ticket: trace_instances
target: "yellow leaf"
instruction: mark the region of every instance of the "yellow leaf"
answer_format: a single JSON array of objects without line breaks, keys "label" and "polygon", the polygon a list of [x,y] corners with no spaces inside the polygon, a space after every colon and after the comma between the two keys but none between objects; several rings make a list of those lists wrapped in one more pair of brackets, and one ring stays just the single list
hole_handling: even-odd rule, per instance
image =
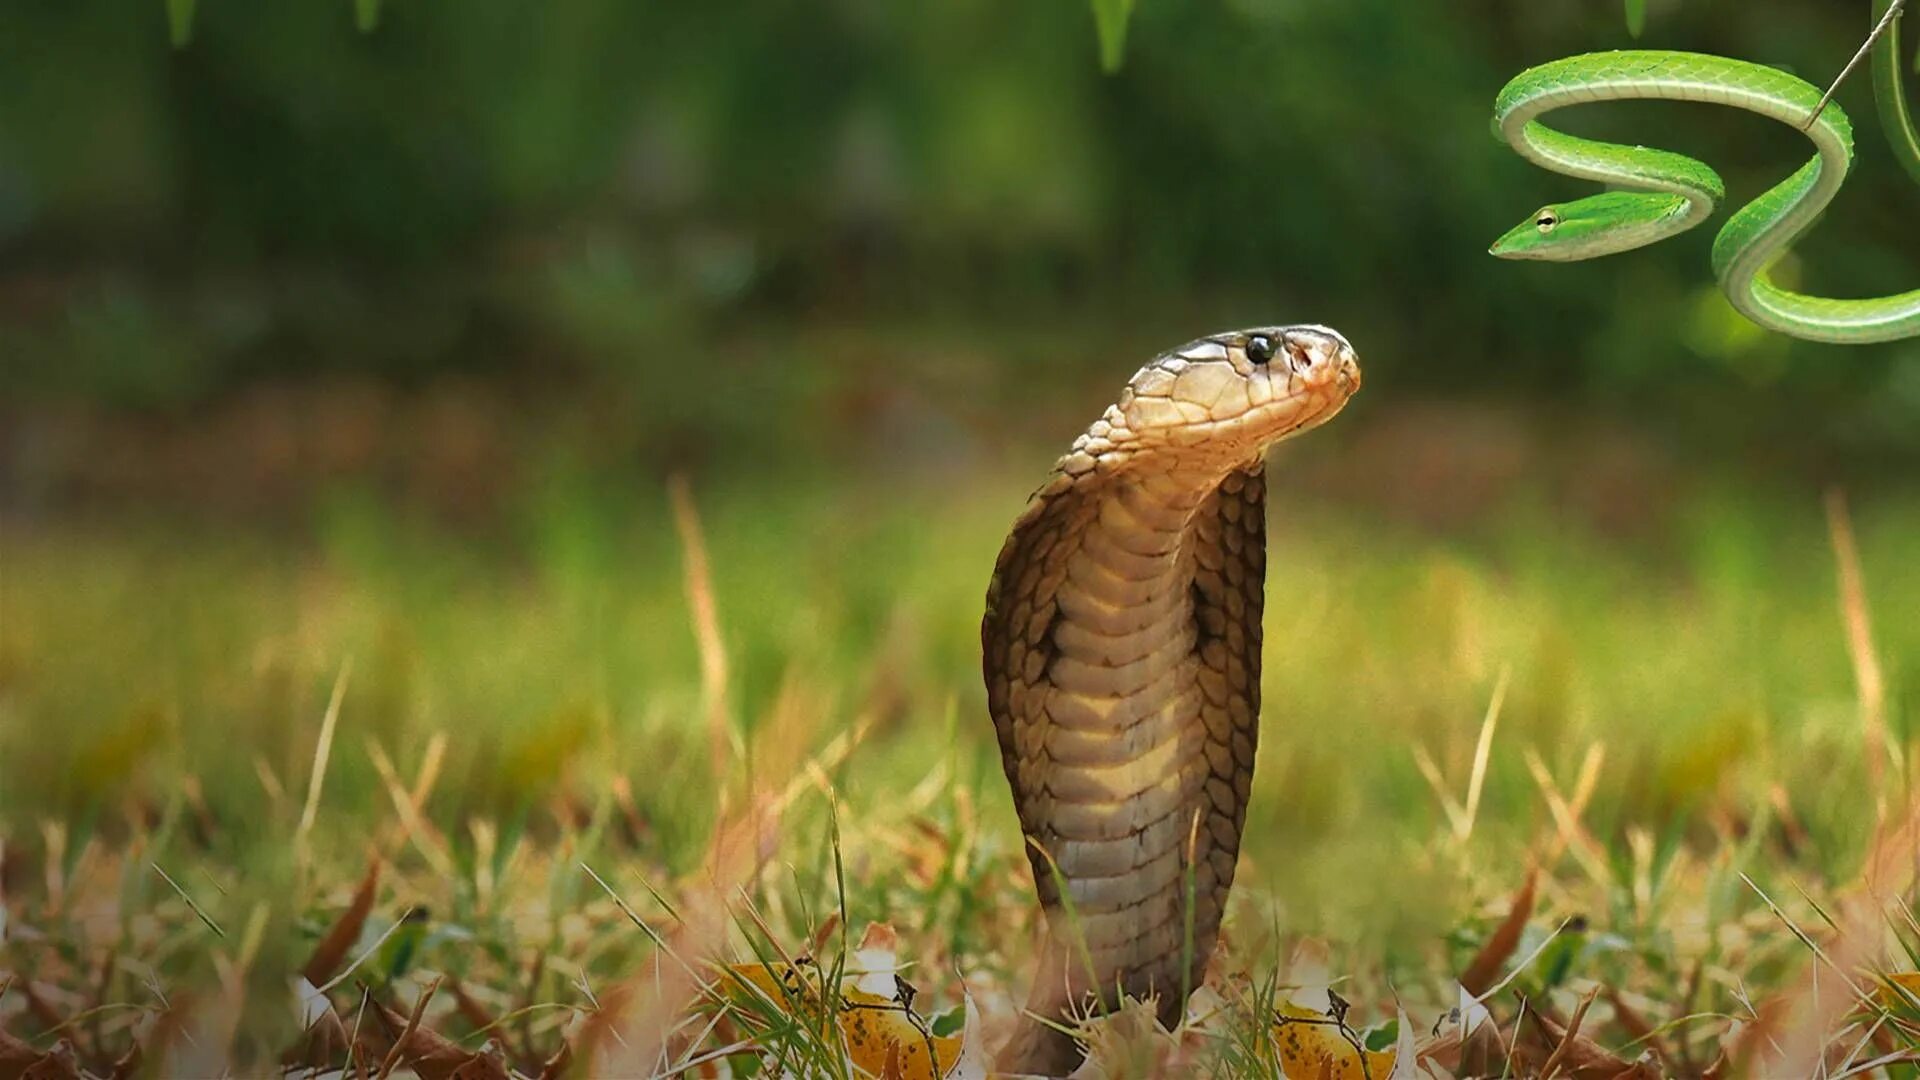
[{"label": "yellow leaf", "polygon": [[1288,1003],[1276,1006],[1273,1034],[1285,1075],[1306,1080],[1385,1080],[1392,1076],[1397,1054],[1393,1051],[1364,1051],[1354,1045],[1359,1036],[1341,1028],[1328,1014]]},{"label": "yellow leaf", "polygon": [[[860,988],[863,979],[870,983],[876,972],[849,971],[842,980],[841,1009],[835,1018],[853,1064],[870,1076],[899,1077],[903,1080],[936,1080],[947,1075],[961,1056],[961,1036],[935,1036],[899,999]],[[820,995],[823,972],[808,960],[797,966],[784,963],[731,965],[726,969],[739,980],[752,985],[792,1015],[797,1010],[819,1018],[822,1029],[826,1023]],[[737,995],[743,992],[738,982],[730,982],[729,990]]]},{"label": "yellow leaf", "polygon": [[1883,977],[1888,985],[1882,986],[1876,993],[1889,1008],[1912,1009],[1915,1002],[1920,1001],[1920,972],[1887,973]]}]

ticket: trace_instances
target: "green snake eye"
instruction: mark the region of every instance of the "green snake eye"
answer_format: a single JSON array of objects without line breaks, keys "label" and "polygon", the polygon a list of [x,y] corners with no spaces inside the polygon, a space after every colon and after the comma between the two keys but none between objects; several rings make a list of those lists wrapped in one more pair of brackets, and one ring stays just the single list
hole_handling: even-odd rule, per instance
[{"label": "green snake eye", "polygon": [[1537,216],[1535,223],[1540,233],[1545,234],[1550,232],[1560,222],[1557,215],[1552,209],[1543,209]]},{"label": "green snake eye", "polygon": [[1244,351],[1251,362],[1258,365],[1266,365],[1273,355],[1273,348],[1271,340],[1263,335],[1257,335],[1248,339],[1244,347]]}]

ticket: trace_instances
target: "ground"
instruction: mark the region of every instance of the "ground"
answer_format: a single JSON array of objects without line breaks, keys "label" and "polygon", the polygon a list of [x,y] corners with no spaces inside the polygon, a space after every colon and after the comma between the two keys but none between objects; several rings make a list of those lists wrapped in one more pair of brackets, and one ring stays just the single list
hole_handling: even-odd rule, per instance
[{"label": "ground", "polygon": [[[960,468],[942,461],[818,474],[625,479],[557,469],[486,526],[405,509],[380,493],[342,485],[293,523],[148,513],[18,515],[1,533],[0,716],[6,941],[0,1076],[41,1055],[102,1074],[137,1041],[175,1071],[217,1062],[343,1064],[348,1042],[433,1076],[464,1068],[535,1074],[564,1045],[597,1061],[846,1073],[804,965],[791,998],[757,997],[706,961],[811,958],[861,971],[894,957],[914,996],[846,997],[957,1052],[968,1001],[985,1045],[1003,1033],[1032,975],[1032,893],[979,686],[976,622],[994,551],[1050,451],[1017,444]],[[1234,912],[1191,1031],[1171,1041],[1113,1022],[1094,1035],[1106,1076],[1204,1059],[1235,1074],[1275,1075],[1341,1000],[1354,1036],[1385,1053],[1400,1039],[1432,1069],[1598,1074],[1645,1056],[1680,1076],[1822,1059],[1790,1036],[1818,1028],[1829,1072],[1920,1049],[1920,1009],[1895,988],[1919,944],[1910,859],[1920,691],[1920,503],[1897,487],[1843,498],[1657,461],[1609,498],[1604,461],[1498,467],[1425,460],[1403,489],[1354,482],[1395,459],[1390,440],[1285,452],[1275,460],[1263,738]],[[1461,1053],[1461,981],[1486,994],[1499,1068]],[[1322,1075],[1362,1075],[1356,1053]]]}]

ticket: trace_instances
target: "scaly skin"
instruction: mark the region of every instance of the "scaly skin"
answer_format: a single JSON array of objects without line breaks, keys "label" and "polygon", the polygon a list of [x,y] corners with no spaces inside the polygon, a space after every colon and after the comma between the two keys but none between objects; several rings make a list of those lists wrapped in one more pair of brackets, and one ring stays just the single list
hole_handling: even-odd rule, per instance
[{"label": "scaly skin", "polygon": [[[1920,290],[1869,299],[1840,299],[1805,295],[1774,285],[1765,272],[1807,230],[1837,194],[1853,158],[1852,126],[1839,106],[1831,103],[1807,126],[1822,95],[1818,88],[1776,69],[1720,57],[1683,52],[1629,51],[1580,55],[1524,71],[1502,90],[1495,105],[1495,128],[1523,157],[1552,171],[1628,189],[1543,208],[1496,242],[1491,253],[1505,258],[1572,261],[1629,250],[1680,233],[1706,220],[1726,191],[1717,173],[1699,161],[1672,152],[1586,140],[1548,128],[1537,119],[1560,107],[1597,101],[1651,99],[1704,102],[1738,107],[1803,130],[1818,150],[1815,157],[1783,181],[1732,215],[1713,243],[1713,264],[1719,285],[1737,310],[1760,325],[1798,338],[1840,344],[1863,344],[1920,336]],[[1884,124],[1897,157],[1920,180],[1920,146],[1901,95],[1897,24],[1875,44],[1873,62]],[[1879,14],[1891,0],[1876,0]]]},{"label": "scaly skin", "polygon": [[[1212,952],[1235,868],[1258,735],[1261,620],[1265,558],[1263,455],[1268,446],[1331,418],[1360,384],[1357,358],[1343,337],[1318,326],[1219,333],[1163,355],[1137,372],[1117,402],[1076,441],[1018,519],[997,561],[981,629],[987,696],[1049,930],[1027,1012],[1059,1022],[1119,1003],[1117,990],[1138,998],[1156,997],[1161,1020],[1176,1023]],[[1002,1070],[1058,1076],[1074,1069],[1082,1053],[1073,1039],[1031,1017],[999,1058]]]},{"label": "scaly skin", "polygon": [[[1903,11],[1888,27],[1881,40],[1876,43],[1873,61],[1875,96],[1883,131],[1896,158],[1916,183],[1920,185],[1920,131],[1911,114],[1904,93],[1900,54],[1900,20],[1906,16]],[[1873,13],[1875,25],[1885,16],[1895,0],[1874,0]]]}]

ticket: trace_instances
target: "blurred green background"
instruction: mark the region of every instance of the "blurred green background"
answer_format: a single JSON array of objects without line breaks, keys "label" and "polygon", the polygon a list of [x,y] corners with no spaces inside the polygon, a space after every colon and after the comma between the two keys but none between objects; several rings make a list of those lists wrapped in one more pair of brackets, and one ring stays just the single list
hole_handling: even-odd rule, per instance
[{"label": "blurred green background", "polygon": [[[1900,759],[1920,707],[1920,341],[1850,349],[1789,342],[1739,320],[1711,285],[1709,227],[1649,250],[1572,266],[1498,263],[1486,244],[1539,205],[1586,189],[1526,165],[1487,130],[1495,91],[1528,63],[1633,43],[1615,1],[1143,0],[1117,74],[1102,74],[1092,15],[1082,2],[390,3],[363,34],[348,4],[201,3],[188,46],[170,48],[162,4],[9,1],[0,15],[0,763],[0,820],[29,848],[50,816],[112,832],[122,802],[204,800],[210,865],[270,860],[297,808],[329,686],[348,656],[356,663],[316,844],[348,866],[388,808],[363,741],[379,740],[408,773],[435,733],[456,733],[432,814],[458,842],[463,816],[522,817],[567,771],[589,791],[628,774],[650,826],[640,853],[681,865],[701,848],[710,800],[687,789],[707,763],[695,651],[664,480],[684,473],[703,512],[741,739],[796,724],[814,743],[865,718],[875,738],[838,776],[856,810],[948,766],[974,784],[1004,852],[1017,851],[978,686],[976,622],[997,543],[1052,459],[1152,353],[1221,327],[1311,320],[1340,327],[1361,351],[1367,388],[1339,421],[1277,455],[1267,728],[1245,877],[1282,897],[1295,921],[1427,940],[1459,912],[1440,880],[1419,911],[1388,895],[1357,917],[1353,881],[1445,823],[1407,748],[1422,744],[1459,783],[1498,672],[1514,678],[1481,831],[1522,844],[1546,819],[1518,746],[1535,746],[1565,785],[1595,741],[1608,747],[1591,823],[1607,843],[1645,827],[1671,848],[1762,806],[1789,806],[1817,842],[1796,855],[1837,871],[1864,829],[1857,716],[1819,496],[1830,485],[1852,495]],[[1781,271],[1812,291],[1879,295],[1920,285],[1920,194],[1881,150],[1864,75],[1838,97],[1860,126],[1861,160],[1833,210]],[[1642,43],[1775,62],[1824,85],[1867,30],[1865,0],[1654,0]],[[1649,105],[1570,114],[1575,130],[1688,151],[1718,167],[1738,203],[1781,179],[1809,153],[1796,132],[1721,108]],[[1279,873],[1306,851],[1321,872]]]},{"label": "blurred green background", "polygon": [[[1120,73],[1103,76],[1086,5],[976,2],[907,7],[879,0],[711,5],[575,0],[560,5],[396,3],[363,35],[348,4],[201,5],[188,48],[170,49],[161,4],[10,4],[0,42],[0,296],[10,413],[95,407],[178,418],[269,382],[362,381],[409,390],[454,379],[510,388],[511,409],[585,398],[615,412],[625,459],[680,455],[822,449],[833,402],[900,390],[992,417],[1036,382],[1105,387],[1152,351],[1221,325],[1316,320],[1343,327],[1364,352],[1374,403],[1423,395],[1553,399],[1757,453],[1788,439],[1796,461],[1837,453],[1911,467],[1920,444],[1920,343],[1851,350],[1792,345],[1743,325],[1712,295],[1706,230],[1634,255],[1575,266],[1500,265],[1484,255],[1489,240],[1539,205],[1586,189],[1528,166],[1487,134],[1492,96],[1522,66],[1574,52],[1632,46],[1619,4],[1264,0],[1140,5]],[[1846,296],[1898,292],[1920,278],[1920,197],[1879,148],[1865,76],[1839,97],[1861,126],[1862,158],[1842,197],[1785,272],[1805,287]],[[1864,36],[1865,4],[1654,0],[1641,44],[1721,53],[1781,65],[1824,86]],[[1724,171],[1737,205],[1806,157],[1805,139],[1778,124],[1716,107],[1651,105],[1568,114],[1581,131],[1688,150]],[[10,476],[65,479],[57,437],[10,439]]]}]

